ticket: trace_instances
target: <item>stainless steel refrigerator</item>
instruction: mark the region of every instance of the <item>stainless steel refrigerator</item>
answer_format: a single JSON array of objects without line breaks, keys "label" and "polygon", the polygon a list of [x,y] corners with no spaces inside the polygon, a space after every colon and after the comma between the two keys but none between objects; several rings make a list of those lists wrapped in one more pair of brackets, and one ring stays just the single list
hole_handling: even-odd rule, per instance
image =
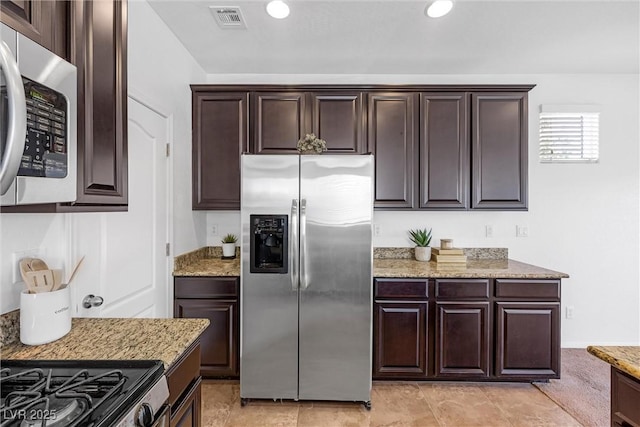
[{"label": "stainless steel refrigerator", "polygon": [[241,253],[241,313],[240,394],[243,406],[251,398],[311,400],[360,401],[370,408],[372,357],[372,267],[373,155],[246,155],[242,155]]}]

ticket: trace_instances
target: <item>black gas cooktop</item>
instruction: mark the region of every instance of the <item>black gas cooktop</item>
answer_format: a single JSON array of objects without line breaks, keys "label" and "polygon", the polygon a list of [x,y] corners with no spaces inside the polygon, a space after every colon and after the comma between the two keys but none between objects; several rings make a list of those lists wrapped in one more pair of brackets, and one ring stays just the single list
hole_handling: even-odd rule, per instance
[{"label": "black gas cooktop", "polygon": [[0,427],[11,426],[66,426],[80,426],[103,427],[117,424],[163,375],[164,368],[161,361],[110,361],[66,360],[62,361],[20,360],[1,360],[0,365],[0,384],[1,394],[0,417]]}]

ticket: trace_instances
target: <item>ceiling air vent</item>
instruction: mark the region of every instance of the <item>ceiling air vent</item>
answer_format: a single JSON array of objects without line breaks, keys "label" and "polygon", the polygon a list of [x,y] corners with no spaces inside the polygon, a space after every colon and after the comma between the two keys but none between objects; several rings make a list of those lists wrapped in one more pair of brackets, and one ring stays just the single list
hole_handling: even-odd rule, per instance
[{"label": "ceiling air vent", "polygon": [[239,7],[219,6],[210,6],[210,9],[219,27],[223,29],[246,29],[246,24]]}]

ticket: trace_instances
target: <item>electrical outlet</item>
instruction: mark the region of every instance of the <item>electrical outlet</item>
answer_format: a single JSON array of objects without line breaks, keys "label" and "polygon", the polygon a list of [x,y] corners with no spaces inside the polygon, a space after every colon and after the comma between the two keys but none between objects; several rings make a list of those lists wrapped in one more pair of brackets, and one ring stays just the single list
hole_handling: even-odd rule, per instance
[{"label": "electrical outlet", "polygon": [[379,236],[380,234],[381,229],[380,225],[376,224],[374,224],[374,236]]},{"label": "electrical outlet", "polygon": [[517,225],[516,228],[516,237],[528,237],[529,235],[529,231],[528,226],[521,225]]},{"label": "electrical outlet", "polygon": [[213,236],[218,236],[218,226],[217,224],[213,224],[212,226],[211,224],[211,231]]},{"label": "electrical outlet", "polygon": [[574,306],[566,306],[566,311],[565,315],[566,319],[573,319],[574,315]]},{"label": "electrical outlet", "polygon": [[13,284],[22,280],[19,263],[21,259],[26,258],[37,258],[44,259],[46,252],[44,248],[34,248],[21,251],[14,252],[12,255],[13,269]]},{"label": "electrical outlet", "polygon": [[485,225],[485,237],[489,238],[493,237],[493,229],[492,225]]}]

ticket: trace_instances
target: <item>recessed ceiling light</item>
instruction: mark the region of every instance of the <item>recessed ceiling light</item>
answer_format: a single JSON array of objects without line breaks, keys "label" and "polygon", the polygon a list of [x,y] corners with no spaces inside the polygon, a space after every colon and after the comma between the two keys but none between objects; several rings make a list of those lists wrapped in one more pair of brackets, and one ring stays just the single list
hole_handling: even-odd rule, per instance
[{"label": "recessed ceiling light", "polygon": [[427,6],[426,13],[429,17],[434,18],[438,18],[443,16],[450,12],[453,6],[453,0],[435,0],[430,2],[429,2]]},{"label": "recessed ceiling light", "polygon": [[273,0],[268,3],[266,7],[267,13],[274,18],[278,19],[282,19],[288,16],[290,11],[288,5],[284,1],[278,0]]}]

